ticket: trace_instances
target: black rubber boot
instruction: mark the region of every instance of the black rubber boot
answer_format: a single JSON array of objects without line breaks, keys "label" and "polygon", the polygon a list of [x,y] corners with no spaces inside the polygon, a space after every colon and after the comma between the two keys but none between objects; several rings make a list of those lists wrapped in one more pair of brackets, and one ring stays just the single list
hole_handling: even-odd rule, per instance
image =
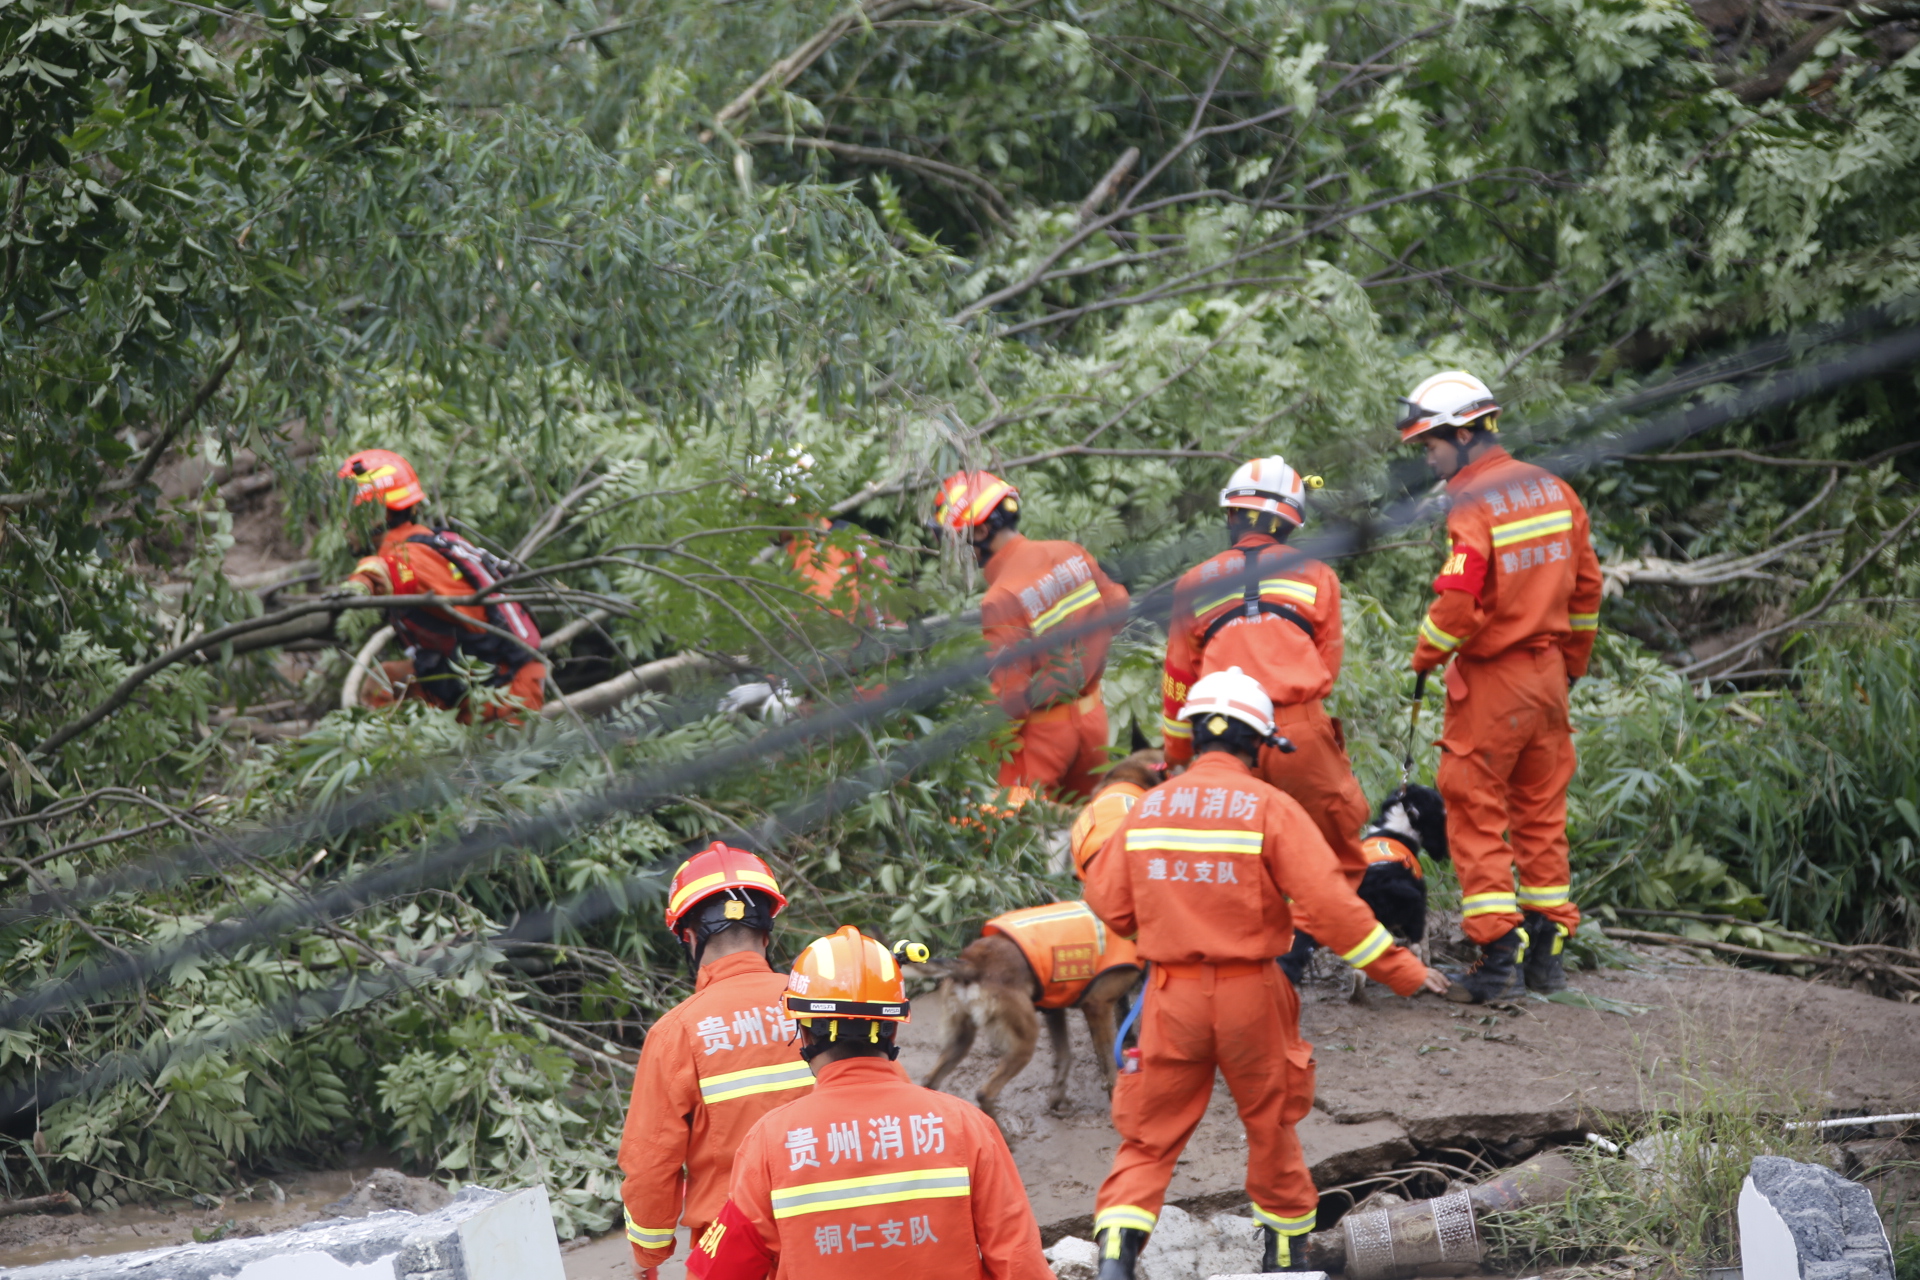
[{"label": "black rubber boot", "polygon": [[1136,1263],[1147,1239],[1147,1233],[1136,1229],[1114,1227],[1100,1234],[1101,1258],[1097,1280],[1134,1280]]},{"label": "black rubber boot", "polygon": [[1446,996],[1454,1002],[1477,1004],[1516,999],[1524,995],[1525,989],[1521,968],[1526,961],[1528,937],[1525,928],[1515,928],[1499,939],[1482,947],[1481,956],[1465,973],[1453,979]]},{"label": "black rubber boot", "polygon": [[1303,1255],[1305,1248],[1305,1238],[1300,1236],[1283,1236],[1272,1227],[1263,1225],[1259,1228],[1263,1237],[1262,1261],[1259,1269],[1261,1273],[1285,1273],[1324,1269],[1307,1266]]},{"label": "black rubber boot", "polygon": [[1307,968],[1317,944],[1310,934],[1296,928],[1291,949],[1277,960],[1279,965],[1297,991],[1303,986]]},{"label": "black rubber boot", "polygon": [[1524,966],[1524,979],[1527,989],[1547,995],[1565,989],[1568,985],[1562,954],[1567,936],[1564,928],[1538,913],[1526,913],[1523,924],[1529,939]]}]

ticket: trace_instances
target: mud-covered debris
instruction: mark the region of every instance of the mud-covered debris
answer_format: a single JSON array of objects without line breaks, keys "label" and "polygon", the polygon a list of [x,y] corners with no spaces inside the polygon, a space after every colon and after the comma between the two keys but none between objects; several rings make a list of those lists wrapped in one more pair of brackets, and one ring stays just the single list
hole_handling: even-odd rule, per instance
[{"label": "mud-covered debris", "polygon": [[363,1218],[372,1213],[390,1210],[402,1210],[417,1214],[431,1213],[449,1204],[454,1196],[446,1188],[427,1179],[411,1177],[393,1169],[382,1168],[375,1170],[347,1196],[326,1206],[322,1212],[336,1217]]}]

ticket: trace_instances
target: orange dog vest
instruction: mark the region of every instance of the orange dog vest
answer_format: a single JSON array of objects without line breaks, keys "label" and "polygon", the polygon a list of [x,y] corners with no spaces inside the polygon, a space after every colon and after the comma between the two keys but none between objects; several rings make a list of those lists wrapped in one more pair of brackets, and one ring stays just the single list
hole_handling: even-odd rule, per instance
[{"label": "orange dog vest", "polygon": [[1077,1003],[1095,978],[1115,967],[1139,967],[1134,943],[1113,933],[1082,901],[1054,903],[1004,914],[985,922],[982,935],[999,933],[1018,944],[1043,988],[1039,1008],[1066,1008]]}]

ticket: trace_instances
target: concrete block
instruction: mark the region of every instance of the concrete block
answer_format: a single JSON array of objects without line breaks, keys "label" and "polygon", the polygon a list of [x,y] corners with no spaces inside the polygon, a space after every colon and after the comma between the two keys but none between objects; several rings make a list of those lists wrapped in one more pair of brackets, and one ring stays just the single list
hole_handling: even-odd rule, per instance
[{"label": "concrete block", "polygon": [[479,1187],[467,1187],[442,1208],[424,1215],[398,1210],[379,1211],[357,1220],[331,1219],[273,1235],[0,1270],[7,1280],[266,1280],[565,1280],[545,1189],[537,1186],[511,1195]]},{"label": "concrete block", "polygon": [[1171,1204],[1164,1207],[1146,1248],[1141,1253],[1138,1269],[1139,1280],[1201,1280],[1218,1273],[1254,1272],[1259,1267],[1261,1240],[1253,1219],[1230,1214],[1220,1214],[1207,1221],[1198,1218]]},{"label": "concrete block", "polygon": [[1868,1189],[1825,1168],[1780,1157],[1762,1156],[1752,1161],[1738,1204],[1743,1280],[1892,1280],[1894,1274],[1890,1245]]}]

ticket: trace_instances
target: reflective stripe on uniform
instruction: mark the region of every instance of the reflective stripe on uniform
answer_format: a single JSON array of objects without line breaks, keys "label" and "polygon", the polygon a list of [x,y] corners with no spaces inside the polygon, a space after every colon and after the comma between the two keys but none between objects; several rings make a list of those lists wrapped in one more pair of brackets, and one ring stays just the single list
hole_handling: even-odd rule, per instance
[{"label": "reflective stripe on uniform", "polygon": [[666,1247],[674,1241],[675,1227],[653,1228],[637,1226],[623,1206],[627,1237],[631,1243],[642,1248],[652,1249]]},{"label": "reflective stripe on uniform", "polygon": [[1317,1211],[1310,1211],[1303,1215],[1288,1217],[1266,1211],[1256,1204],[1251,1206],[1256,1221],[1286,1236],[1302,1234],[1311,1231],[1317,1220]]},{"label": "reflective stripe on uniform", "polygon": [[[1314,585],[1289,579],[1262,579],[1259,592],[1263,596],[1278,596],[1289,602],[1313,606],[1317,601],[1317,589]],[[1237,590],[1195,607],[1193,616],[1200,617],[1223,605],[1245,601],[1244,590]]]},{"label": "reflective stripe on uniform", "polygon": [[1394,945],[1392,935],[1381,925],[1376,923],[1372,930],[1360,944],[1340,955],[1342,959],[1356,968],[1363,968],[1377,960]]},{"label": "reflective stripe on uniform", "polygon": [[879,1204],[938,1198],[962,1198],[970,1196],[970,1172],[966,1166],[950,1167],[892,1173],[776,1189],[770,1194],[775,1220],[804,1214]]},{"label": "reflective stripe on uniform", "polygon": [[1192,735],[1192,727],[1186,721],[1163,715],[1163,732],[1165,736],[1186,739],[1190,739]]},{"label": "reflective stripe on uniform", "polygon": [[1538,886],[1530,886],[1523,884],[1519,887],[1517,897],[1518,903],[1528,907],[1550,907],[1564,905],[1570,901],[1570,885]]},{"label": "reflective stripe on uniform", "polygon": [[1598,614],[1593,612],[1588,614],[1569,614],[1570,629],[1574,631],[1596,631],[1598,627]]},{"label": "reflective stripe on uniform", "polygon": [[1064,621],[1074,612],[1099,602],[1100,592],[1097,582],[1088,581],[1053,604],[1033,619],[1031,627],[1034,634],[1039,635]]},{"label": "reflective stripe on uniform", "polygon": [[1493,547],[1498,548],[1550,534],[1571,531],[1573,524],[1572,510],[1563,510],[1535,516],[1492,527],[1491,534]]},{"label": "reflective stripe on uniform", "polygon": [[703,1103],[708,1105],[758,1094],[805,1087],[814,1083],[810,1067],[803,1060],[719,1074],[700,1079],[700,1090]]},{"label": "reflective stripe on uniform", "polygon": [[1130,852],[1137,850],[1157,850],[1180,853],[1220,853],[1259,856],[1263,851],[1265,839],[1264,832],[1231,830],[1192,830],[1172,828],[1136,828],[1127,832],[1125,848]]},{"label": "reflective stripe on uniform", "polygon": [[1490,892],[1478,894],[1468,895],[1463,898],[1463,917],[1472,917],[1481,915],[1505,913],[1517,913],[1518,906],[1515,894],[1511,892]]},{"label": "reflective stripe on uniform", "polygon": [[1094,1230],[1096,1237],[1103,1231],[1114,1228],[1136,1230],[1151,1233],[1157,1223],[1157,1215],[1140,1207],[1131,1205],[1118,1205],[1099,1211],[1096,1216]]},{"label": "reflective stripe on uniform", "polygon": [[1461,642],[1460,638],[1454,636],[1440,629],[1428,614],[1423,620],[1419,629],[1420,636],[1439,649],[1445,652],[1450,652],[1457,648]]}]

